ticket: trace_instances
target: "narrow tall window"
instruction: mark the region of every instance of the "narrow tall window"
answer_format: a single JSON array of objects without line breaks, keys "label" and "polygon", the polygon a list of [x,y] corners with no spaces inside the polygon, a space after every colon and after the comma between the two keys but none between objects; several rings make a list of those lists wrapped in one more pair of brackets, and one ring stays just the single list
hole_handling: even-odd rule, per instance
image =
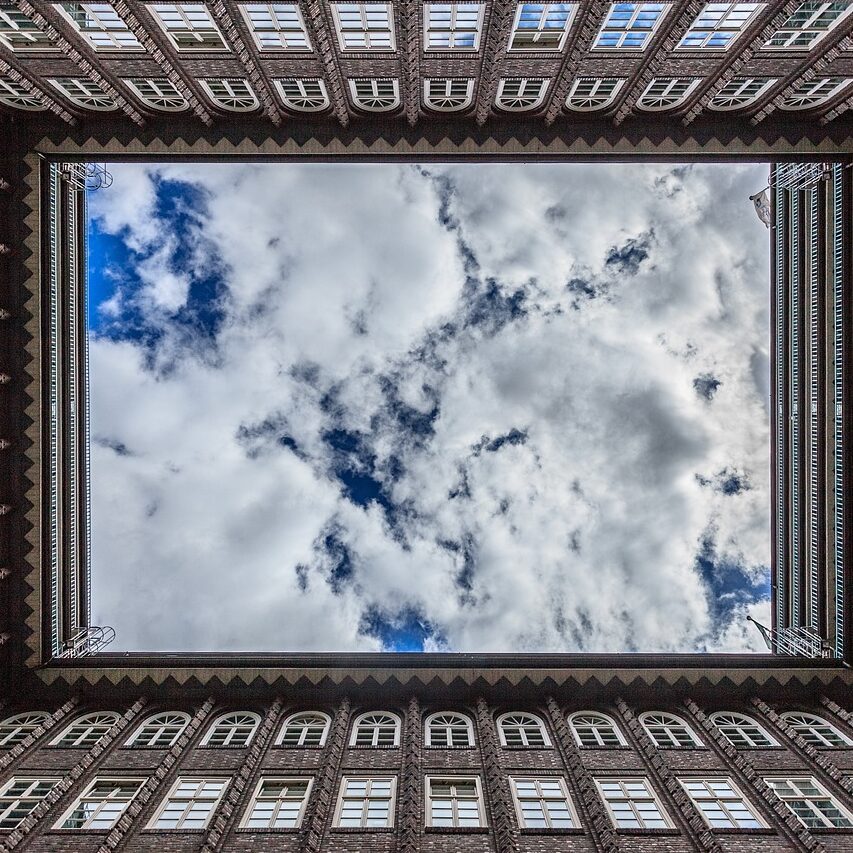
[{"label": "narrow tall window", "polygon": [[13,777],[0,786],[0,829],[15,829],[44,799],[58,783],[60,779],[21,777]]},{"label": "narrow tall window", "polygon": [[674,747],[686,747],[690,748],[702,746],[701,742],[689,726],[678,717],[672,714],[661,712],[648,712],[640,715],[640,721],[651,739],[659,748]]},{"label": "narrow tall window", "polygon": [[341,782],[340,794],[333,826],[351,828],[390,827],[394,826],[394,802],[396,782],[395,777],[360,777],[344,776]]},{"label": "narrow tall window", "polygon": [[426,803],[427,825],[437,827],[480,827],[485,825],[479,777],[426,777]]},{"label": "narrow tall window", "polygon": [[708,3],[699,14],[677,46],[682,49],[725,50],[732,44],[737,37],[756,16],[764,5],[760,3]]},{"label": "narrow tall window", "polygon": [[558,777],[528,778],[514,777],[510,780],[520,826],[526,828],[570,829],[579,827],[563,778]]},{"label": "narrow tall window", "polygon": [[513,30],[510,36],[509,49],[513,51],[537,50],[554,51],[562,49],[570,27],[575,7],[574,3],[519,3],[516,10]]},{"label": "narrow tall window", "polygon": [[62,3],[54,5],[60,12],[89,43],[95,50],[142,50],[142,46],[132,31],[109,3]]},{"label": "narrow tall window", "polygon": [[476,51],[479,47],[485,7],[483,3],[424,3],[424,46],[426,50]]},{"label": "narrow tall window", "polygon": [[572,87],[566,101],[567,108],[577,111],[593,111],[602,109],[612,103],[616,95],[622,87],[624,80],[619,78],[579,78],[573,82]]},{"label": "narrow tall window", "polygon": [[846,809],[812,777],[800,777],[798,778],[768,778],[764,780],[773,792],[805,827],[816,829],[827,828],[853,828],[853,815]]},{"label": "narrow tall window", "polygon": [[112,829],[143,786],[145,779],[111,779],[95,778],[53,828],[58,829],[93,830],[107,830]]},{"label": "narrow tall window", "polygon": [[722,829],[747,829],[764,828],[764,824],[753,807],[728,778],[709,778],[705,779],[679,779],[681,784],[710,827]]},{"label": "narrow tall window", "polygon": [[13,5],[2,3],[0,7],[0,42],[13,50],[48,49],[54,49],[48,35],[40,30],[37,25]]},{"label": "narrow tall window", "polygon": [[711,720],[735,748],[773,747],[778,745],[757,723],[745,715],[733,712],[718,712],[710,715]]},{"label": "narrow tall window", "polygon": [[151,829],[180,830],[205,829],[221,799],[228,784],[228,779],[216,778],[196,778],[180,777],[175,782],[170,792],[161,804],[147,827]]},{"label": "narrow tall window", "polygon": [[79,748],[89,748],[102,739],[119,720],[119,714],[112,712],[96,712],[82,716],[70,724],[51,744],[52,746]]},{"label": "narrow tall window", "polygon": [[372,747],[383,746],[393,747],[399,746],[400,722],[397,716],[388,712],[373,712],[360,715],[355,720],[349,745],[356,747]]},{"label": "narrow tall window", "polygon": [[209,729],[202,742],[202,746],[231,747],[245,747],[249,745],[260,722],[260,718],[257,714],[250,712],[235,712],[220,716]]},{"label": "narrow tall window", "polygon": [[189,717],[186,713],[178,712],[161,712],[147,719],[136,731],[127,742],[126,746],[167,747],[172,746],[178,739],[185,729],[189,722]]},{"label": "narrow tall window", "polygon": [[644,50],[648,46],[654,33],[668,9],[668,3],[613,3],[592,47],[600,49]]},{"label": "narrow tall window", "polygon": [[124,81],[140,99],[150,108],[163,111],[180,111],[186,109],[188,105],[186,99],[172,82],[166,78],[132,78]]},{"label": "narrow tall window", "polygon": [[424,84],[424,102],[427,107],[439,111],[450,112],[464,109],[471,105],[473,98],[474,79],[425,79]]},{"label": "narrow tall window", "polygon": [[257,829],[287,829],[300,827],[302,822],[312,783],[312,778],[262,778],[256,788],[241,824],[242,828]]},{"label": "narrow tall window", "polygon": [[374,51],[391,51],[395,49],[395,42],[392,21],[391,5],[386,3],[332,3],[332,9],[342,51],[349,51],[369,50]]},{"label": "narrow tall window", "polygon": [[767,49],[807,50],[813,47],[853,11],[853,5],[845,0],[841,2],[804,2],[797,8],[776,32],[772,34],[763,47]]},{"label": "narrow tall window", "polygon": [[498,720],[498,728],[501,744],[507,747],[550,747],[551,743],[544,725],[540,719],[532,714],[512,712],[501,716]]},{"label": "narrow tall window", "polygon": [[459,748],[472,747],[474,743],[473,725],[468,717],[461,714],[450,712],[433,713],[426,719],[426,745],[431,746],[451,748]]},{"label": "narrow tall window", "polygon": [[239,6],[260,50],[282,50],[303,51],[312,49],[298,4],[294,3],[250,3]]},{"label": "narrow tall window", "polygon": [[713,110],[724,111],[738,109],[751,105],[760,97],[776,82],[775,78],[766,79],[760,78],[735,78],[725,84],[714,96],[709,106]]},{"label": "narrow tall window", "polygon": [[780,108],[784,110],[799,110],[812,109],[822,105],[838,94],[848,86],[851,80],[847,78],[837,77],[819,78],[798,83],[793,88],[783,99]]},{"label": "narrow tall window", "polygon": [[626,745],[625,741],[616,725],[610,718],[603,714],[592,712],[577,712],[569,716],[569,722],[577,742],[584,747],[618,747]]},{"label": "narrow tall window", "polygon": [[208,79],[199,81],[215,104],[222,109],[235,112],[245,112],[254,110],[258,108],[259,102],[247,80],[239,79]]},{"label": "narrow tall window", "polygon": [[325,745],[330,724],[330,720],[327,715],[316,712],[303,712],[292,715],[285,720],[276,742],[279,745],[289,747],[319,747]]},{"label": "narrow tall window", "polygon": [[[9,748],[21,742],[40,726],[48,720],[50,715],[46,712],[26,712],[15,715],[4,720],[0,724],[0,748]],[[0,99],[4,94],[4,87],[8,82],[0,80]],[[16,91],[10,87],[10,96]],[[44,108],[39,106],[34,108]],[[32,107],[23,107],[27,109]]]},{"label": "narrow tall window", "polygon": [[682,104],[693,90],[699,85],[700,80],[688,78],[654,78],[648,85],[638,100],[637,105],[639,109],[650,111],[660,111],[674,108]]},{"label": "narrow tall window", "polygon": [[400,103],[399,92],[399,85],[397,79],[359,79],[350,81],[350,91],[354,104],[361,109],[372,112],[383,112],[392,110],[398,107]]},{"label": "narrow tall window", "polygon": [[853,745],[850,739],[833,726],[817,715],[803,712],[785,712],[780,715],[793,729],[811,745],[817,747],[844,747]]},{"label": "narrow tall window", "polygon": [[671,823],[647,780],[643,778],[631,779],[600,779],[596,782],[616,827],[628,829],[655,829],[672,828]]},{"label": "narrow tall window", "polygon": [[500,81],[496,101],[498,107],[508,111],[525,111],[534,109],[542,104],[548,85],[549,81],[544,79],[516,78],[505,78]]},{"label": "narrow tall window", "polygon": [[299,112],[317,112],[328,108],[330,103],[324,81],[319,79],[288,78],[290,79],[276,79],[274,82],[277,90],[287,108]]},{"label": "narrow tall window", "polygon": [[149,6],[155,18],[179,51],[222,51],[228,49],[206,6],[202,3],[167,4],[162,3]]}]

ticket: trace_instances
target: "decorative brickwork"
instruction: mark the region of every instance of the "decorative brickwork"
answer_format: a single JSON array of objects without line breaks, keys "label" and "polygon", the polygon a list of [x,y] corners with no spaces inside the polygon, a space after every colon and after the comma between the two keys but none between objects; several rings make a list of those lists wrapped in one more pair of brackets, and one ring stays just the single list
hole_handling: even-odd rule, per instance
[{"label": "decorative brickwork", "polygon": [[484,37],[486,44],[481,66],[477,97],[476,120],[478,125],[484,125],[491,113],[498,87],[502,63],[505,56],[509,37],[514,19],[515,7],[513,0],[493,0],[487,19],[487,30]]},{"label": "decorative brickwork", "polygon": [[73,126],[77,123],[77,119],[63,107],[53,95],[47,91],[47,86],[39,78],[28,71],[10,55],[0,56],[0,73],[24,87],[29,94],[36,95],[42,99],[50,112],[62,119],[66,123]]},{"label": "decorative brickwork", "polygon": [[421,818],[423,798],[423,775],[422,758],[423,724],[420,705],[417,696],[413,695],[410,699],[407,707],[403,735],[403,764],[401,779],[399,800],[400,804],[400,817],[398,831],[398,853],[418,853],[423,829],[423,822]]},{"label": "decorative brickwork", "polygon": [[43,724],[39,726],[24,739],[13,747],[0,757],[0,773],[11,767],[31,751],[46,733],[67,722],[70,716],[78,704],[80,698],[75,696],[66,701],[60,708],[48,717]]},{"label": "decorative brickwork", "polygon": [[423,11],[423,6],[420,0],[402,0],[400,8],[401,52],[403,71],[401,84],[404,110],[408,122],[412,127],[417,123],[420,113],[421,91],[421,82],[420,59],[422,34],[421,29],[421,18]]},{"label": "decorative brickwork", "polygon": [[331,38],[332,29],[328,16],[324,14],[323,0],[298,0],[310,39],[315,46],[322,60],[325,73],[326,84],[334,115],[345,128],[350,123],[350,116],[343,78]]},{"label": "decorative brickwork", "polygon": [[821,704],[833,714],[846,723],[849,727],[853,728],[853,713],[843,708],[837,703],[831,699],[825,696],[821,696],[820,699]]}]

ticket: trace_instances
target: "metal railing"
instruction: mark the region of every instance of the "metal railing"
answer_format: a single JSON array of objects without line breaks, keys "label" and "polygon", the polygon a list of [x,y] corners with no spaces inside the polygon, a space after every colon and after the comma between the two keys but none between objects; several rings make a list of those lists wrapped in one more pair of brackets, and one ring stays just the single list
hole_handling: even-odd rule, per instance
[{"label": "metal railing", "polygon": [[107,169],[106,164],[100,163],[59,163],[59,169],[60,173],[76,191],[92,191],[109,187],[113,182],[112,174]]},{"label": "metal railing", "polygon": [[796,626],[779,629],[769,629],[748,615],[747,620],[753,622],[761,633],[769,650],[776,654],[812,658],[829,658],[834,656],[829,642],[809,628],[801,626]]},{"label": "metal railing", "polygon": [[833,164],[828,162],[819,162],[817,163],[790,163],[776,164],[773,179],[774,186],[778,190],[806,190],[812,188],[822,181],[829,180],[832,174]]},{"label": "metal railing", "polygon": [[90,626],[82,629],[75,635],[65,642],[63,649],[57,657],[62,658],[73,658],[96,654],[102,650],[115,639],[116,633],[112,627],[106,626]]}]

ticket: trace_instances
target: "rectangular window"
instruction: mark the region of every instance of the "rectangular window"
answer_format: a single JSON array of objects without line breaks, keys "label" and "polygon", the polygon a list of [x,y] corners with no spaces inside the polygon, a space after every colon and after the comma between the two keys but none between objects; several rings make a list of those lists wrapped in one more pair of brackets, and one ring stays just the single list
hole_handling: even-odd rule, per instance
[{"label": "rectangular window", "polygon": [[596,782],[616,827],[628,829],[658,829],[673,827],[646,778],[632,778],[630,779],[601,779]]},{"label": "rectangular window", "polygon": [[56,825],[54,829],[99,830],[112,829],[143,786],[145,779],[107,779],[95,778]]},{"label": "rectangular window", "polygon": [[755,17],[764,4],[758,3],[709,3],[704,7],[677,46],[682,49],[694,49],[725,50],[733,43],[735,39]]},{"label": "rectangular window", "polygon": [[359,828],[376,827],[392,827],[394,823],[394,805],[396,777],[353,777],[349,776],[342,779],[339,800],[335,816],[334,826]]},{"label": "rectangular window", "polygon": [[741,829],[764,828],[764,824],[751,805],[728,778],[712,778],[708,779],[679,779],[680,783],[711,828],[736,828]]},{"label": "rectangular window", "polygon": [[150,829],[183,830],[204,829],[221,799],[228,784],[228,780],[220,778],[195,778],[181,777],[176,780],[169,794],[160,806],[148,826]]},{"label": "rectangular window", "polygon": [[258,48],[262,50],[311,50],[306,28],[297,3],[251,3],[241,5],[241,11],[252,33]]},{"label": "rectangular window", "polygon": [[652,35],[669,9],[669,3],[614,3],[596,38],[593,48],[601,49],[644,50],[650,42]]},{"label": "rectangular window", "polygon": [[332,9],[339,38],[340,49],[345,51],[362,50],[392,51],[396,48],[393,30],[391,6],[385,3],[332,3]]},{"label": "rectangular window", "polygon": [[426,777],[426,813],[428,826],[443,827],[481,827],[485,825],[479,777]]},{"label": "rectangular window", "polygon": [[801,4],[763,46],[767,49],[809,50],[853,11],[853,4],[846,2],[806,2]]},{"label": "rectangular window", "polygon": [[123,20],[108,3],[63,3],[54,5],[58,10],[90,44],[95,50],[142,50],[142,45]]},{"label": "rectangular window", "polygon": [[520,826],[524,828],[568,829],[577,827],[578,823],[563,779],[559,777],[541,778],[514,777],[510,780]]},{"label": "rectangular window", "polygon": [[58,783],[59,779],[53,779],[22,777],[13,777],[0,788],[0,829],[15,829],[42,801]]},{"label": "rectangular window", "polygon": [[764,780],[773,792],[805,827],[816,829],[827,828],[853,828],[853,818],[847,810],[812,777],[800,777],[798,778],[768,778]]},{"label": "rectangular window", "polygon": [[196,3],[194,4],[153,4],[148,7],[159,24],[164,30],[179,51],[216,51],[229,50],[224,40],[204,4]]},{"label": "rectangular window", "polygon": [[7,4],[0,4],[0,42],[13,50],[40,49],[52,49],[53,46],[48,36],[38,28],[36,24],[14,6]]},{"label": "rectangular window", "polygon": [[270,829],[282,829],[297,828],[301,825],[312,784],[312,778],[262,778],[257,786],[241,825],[245,828]]},{"label": "rectangular window", "polygon": [[561,50],[568,33],[575,8],[574,3],[520,3],[517,8],[513,30],[510,39],[509,49],[514,51],[533,50]]},{"label": "rectangular window", "polygon": [[424,28],[425,38],[424,49],[429,50],[478,50],[482,28],[484,11],[484,3],[425,3],[424,8]]}]

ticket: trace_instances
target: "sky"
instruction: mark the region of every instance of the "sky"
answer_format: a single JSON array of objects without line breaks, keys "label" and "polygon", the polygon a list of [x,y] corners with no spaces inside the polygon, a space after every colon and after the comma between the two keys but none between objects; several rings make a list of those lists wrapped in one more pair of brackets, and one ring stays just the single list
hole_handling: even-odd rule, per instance
[{"label": "sky", "polygon": [[766,165],[520,164],[112,163],[113,186],[90,194],[90,336],[93,623],[116,627],[115,650],[690,651],[762,651],[763,643],[747,614],[769,623],[769,240],[747,197],[766,185]]}]

